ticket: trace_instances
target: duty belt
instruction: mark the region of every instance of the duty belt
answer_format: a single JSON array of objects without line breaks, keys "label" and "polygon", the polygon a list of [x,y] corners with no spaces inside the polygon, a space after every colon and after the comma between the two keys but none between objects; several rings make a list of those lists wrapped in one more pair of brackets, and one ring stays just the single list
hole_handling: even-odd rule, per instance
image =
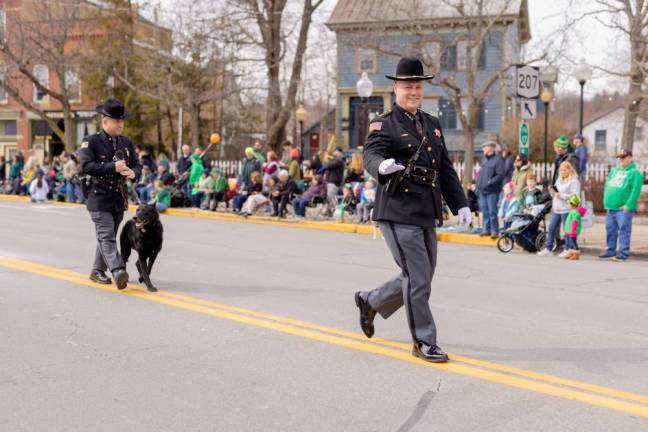
[{"label": "duty belt", "polygon": [[103,177],[94,178],[94,180],[99,187],[113,191],[117,192],[121,192],[121,183],[122,185],[121,179],[115,178],[109,178],[102,176]]},{"label": "duty belt", "polygon": [[428,167],[418,166],[414,166],[409,176],[410,180],[415,183],[420,184],[431,187],[436,187],[438,179],[438,171]]}]

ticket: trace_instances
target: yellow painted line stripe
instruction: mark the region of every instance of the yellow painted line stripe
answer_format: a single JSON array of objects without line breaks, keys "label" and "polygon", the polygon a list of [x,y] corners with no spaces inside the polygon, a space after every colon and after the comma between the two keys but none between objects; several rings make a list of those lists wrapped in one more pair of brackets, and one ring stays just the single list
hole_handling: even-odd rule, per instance
[{"label": "yellow painted line stripe", "polygon": [[[160,295],[202,305],[214,307],[234,312],[297,326],[336,335],[394,348],[411,350],[411,344],[404,343],[380,338],[367,339],[363,334],[351,332],[334,328],[302,321],[247,309],[230,305],[173,293],[160,291]],[[479,367],[512,374],[545,382],[567,386],[586,391],[642,403],[648,403],[648,396],[595,385],[536,372],[454,354],[450,354],[453,360]]]},{"label": "yellow painted line stripe", "polygon": [[[443,364],[432,364],[416,358],[402,349],[394,349],[380,344],[351,339],[272,320],[265,319],[185,301],[179,299],[186,296],[175,295],[178,299],[174,299],[169,294],[161,295],[150,294],[145,291],[136,290],[116,291],[114,287],[93,283],[84,275],[70,271],[21,260],[0,257],[0,266],[86,286],[135,297],[195,312],[272,330],[305,338],[370,353],[377,354],[419,365],[438,369],[492,382],[576,401],[604,408],[648,418],[648,406],[641,405],[553,385],[473,367],[454,362]],[[262,313],[235,308],[259,315]],[[191,299],[195,301],[208,302],[197,299]],[[323,329],[328,329],[323,326],[316,326]],[[592,388],[603,388],[594,385]],[[404,345],[394,342],[398,346]],[[622,392],[629,395],[633,394]]]},{"label": "yellow painted line stripe", "polygon": [[[261,216],[251,216],[247,218],[229,213],[219,213],[185,209],[169,208],[162,215],[190,218],[252,224],[315,230],[372,235],[374,230],[371,225],[348,224],[323,221],[303,220],[294,222],[278,220]],[[437,240],[444,242],[483,246],[495,246],[495,241],[488,237],[481,237],[471,234],[444,232],[437,232]],[[29,203],[29,198],[25,197],[6,195],[0,195],[0,201],[7,201]],[[49,201],[49,204],[64,206],[83,206],[80,204]],[[128,209],[134,212],[137,207],[131,204]]]}]

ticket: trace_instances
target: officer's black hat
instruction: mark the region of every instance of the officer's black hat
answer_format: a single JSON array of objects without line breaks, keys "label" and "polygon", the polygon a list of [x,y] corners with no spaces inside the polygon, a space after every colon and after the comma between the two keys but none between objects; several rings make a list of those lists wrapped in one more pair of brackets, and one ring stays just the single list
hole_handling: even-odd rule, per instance
[{"label": "officer's black hat", "polygon": [[428,75],[424,74],[424,70],[422,62],[416,58],[402,58],[398,63],[395,75],[386,75],[386,78],[397,81],[412,81],[429,80],[434,78],[434,75]]},{"label": "officer's black hat", "polygon": [[96,112],[103,115],[114,119],[118,119],[122,120],[130,118],[130,113],[126,111],[124,105],[120,101],[113,97],[108,97],[104,103],[104,104],[96,106]]}]

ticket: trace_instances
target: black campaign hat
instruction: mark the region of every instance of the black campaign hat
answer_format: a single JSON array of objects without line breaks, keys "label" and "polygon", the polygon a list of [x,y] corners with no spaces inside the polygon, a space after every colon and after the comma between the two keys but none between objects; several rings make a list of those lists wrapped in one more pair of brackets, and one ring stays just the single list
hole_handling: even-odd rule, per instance
[{"label": "black campaign hat", "polygon": [[96,106],[96,112],[105,116],[115,119],[119,119],[123,120],[130,117],[130,113],[126,111],[124,105],[120,101],[113,97],[108,97],[104,103],[104,104]]},{"label": "black campaign hat", "polygon": [[395,75],[386,75],[386,78],[397,81],[412,81],[429,80],[434,78],[434,75],[425,75],[422,62],[416,58],[403,58],[398,62]]}]

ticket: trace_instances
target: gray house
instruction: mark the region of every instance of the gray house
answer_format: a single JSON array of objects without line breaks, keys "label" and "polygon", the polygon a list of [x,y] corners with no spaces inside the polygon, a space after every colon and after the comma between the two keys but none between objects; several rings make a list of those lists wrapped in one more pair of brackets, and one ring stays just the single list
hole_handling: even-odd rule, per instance
[{"label": "gray house", "polygon": [[[478,113],[474,129],[476,146],[488,137],[500,132],[502,121],[515,110],[515,98],[509,82],[512,75],[507,66],[518,63],[521,47],[530,40],[527,0],[477,0],[465,3],[464,9],[453,8],[452,0],[339,0],[326,25],[337,34],[338,77],[336,133],[340,146],[353,149],[364,145],[366,126],[364,105],[356,90],[356,83],[364,71],[375,86],[372,95],[367,101],[369,118],[390,108],[393,102],[392,82],[384,76],[393,72],[400,56],[413,55],[422,58],[428,73],[435,73],[437,77],[426,86],[423,109],[439,117],[443,127],[449,150],[460,157],[464,136],[460,116],[466,112],[470,100],[479,101],[475,106]],[[452,100],[453,93],[448,85],[461,89],[461,112]],[[470,48],[479,44],[479,53]],[[480,98],[464,98],[470,93]],[[481,2],[481,12],[477,7]],[[474,85],[470,87],[471,78]]]}]

